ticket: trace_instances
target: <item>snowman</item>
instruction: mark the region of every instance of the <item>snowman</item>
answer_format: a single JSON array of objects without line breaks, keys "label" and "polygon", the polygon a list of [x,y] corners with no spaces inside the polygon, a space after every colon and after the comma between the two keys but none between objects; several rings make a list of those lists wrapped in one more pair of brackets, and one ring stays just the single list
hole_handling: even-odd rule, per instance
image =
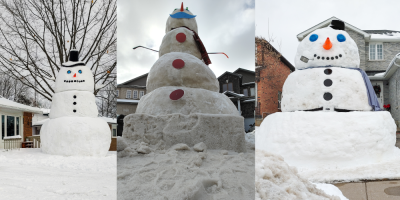
[{"label": "snowman", "polygon": [[281,112],[275,113],[265,118],[256,133],[256,148],[282,155],[289,165],[293,165],[301,169],[324,168],[338,169],[377,163],[396,157],[400,152],[394,147],[395,141],[396,125],[389,112],[381,111],[378,101],[370,81],[364,71],[359,68],[360,64],[357,45],[348,33],[344,31],[345,25],[343,21],[333,20],[329,27],[318,29],[311,33],[299,44],[295,58],[296,71],[290,74],[284,84],[282,92]]},{"label": "snowman", "polygon": [[43,152],[51,154],[64,155],[104,156],[107,154],[111,140],[109,125],[103,120],[97,117],[98,113],[97,107],[95,103],[95,97],[93,93],[95,88],[93,75],[90,69],[86,66],[84,62],[79,61],[79,52],[73,48],[70,52],[68,63],[63,63],[56,79],[55,92],[52,98],[51,110],[49,116],[50,119],[41,127],[41,147]]},{"label": "snowman", "polygon": [[344,29],[344,22],[337,20],[333,20],[330,27],[319,29],[313,32],[299,44],[295,60],[296,71],[289,76],[286,81],[283,88],[282,111],[295,111],[297,110],[310,111],[322,110],[327,111],[363,111],[380,110],[379,105],[371,84],[365,72],[359,68],[360,62],[357,45],[354,41]]}]

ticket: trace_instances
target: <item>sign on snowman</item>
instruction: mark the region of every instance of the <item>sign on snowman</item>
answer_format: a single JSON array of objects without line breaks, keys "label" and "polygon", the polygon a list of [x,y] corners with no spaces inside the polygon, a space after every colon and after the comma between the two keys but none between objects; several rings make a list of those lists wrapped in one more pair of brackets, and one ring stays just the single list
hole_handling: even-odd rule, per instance
[{"label": "sign on snowman", "polygon": [[337,20],[332,20],[331,26],[316,30],[308,35],[299,45],[295,59],[295,65],[297,70],[288,77],[284,84],[283,88],[282,111],[295,111],[299,110],[306,111],[314,111],[318,110],[331,111],[363,111],[380,110],[378,102],[370,81],[364,71],[359,68],[360,64],[360,60],[357,45],[347,32],[344,30],[345,26],[344,22]]},{"label": "sign on snowman", "polygon": [[55,92],[52,98],[51,110],[49,116],[50,119],[41,127],[41,147],[43,152],[51,154],[64,155],[106,156],[111,141],[110,130],[107,122],[97,117],[98,115],[97,105],[95,104],[94,87],[94,79],[91,70],[86,66],[84,62],[79,61],[79,52],[76,50],[70,50],[69,61],[63,64],[56,78]]}]

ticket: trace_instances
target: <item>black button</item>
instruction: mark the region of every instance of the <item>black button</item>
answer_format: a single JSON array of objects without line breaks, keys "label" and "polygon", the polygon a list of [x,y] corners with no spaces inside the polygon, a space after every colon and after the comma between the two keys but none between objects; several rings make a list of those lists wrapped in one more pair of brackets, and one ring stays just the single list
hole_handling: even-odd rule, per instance
[{"label": "black button", "polygon": [[331,58],[328,57],[325,59],[329,60]]},{"label": "black button", "polygon": [[332,70],[330,69],[325,69],[324,72],[325,74],[330,75],[332,72]]},{"label": "black button", "polygon": [[340,55],[339,53],[339,57],[342,57],[341,53]]},{"label": "black button", "polygon": [[335,56],[336,59],[338,59],[338,56]]},{"label": "black button", "polygon": [[74,95],[73,98],[76,98],[76,95]]},{"label": "black button", "polygon": [[314,54],[314,58],[315,57],[318,55]]},{"label": "black button", "polygon": [[76,105],[76,102],[73,102],[73,105]]},{"label": "black button", "polygon": [[331,86],[332,84],[332,80],[331,79],[327,79],[324,81],[324,85],[327,87]]},{"label": "black button", "polygon": [[322,61],[323,60],[326,58],[322,57]]},{"label": "black button", "polygon": [[75,113],[76,111],[74,108],[73,112]]},{"label": "black button", "polygon": [[334,60],[334,57],[331,57],[332,60]]},{"label": "black button", "polygon": [[318,56],[317,59],[320,59],[320,56]]},{"label": "black button", "polygon": [[332,95],[332,94],[328,92],[327,94],[326,92],[323,96],[323,98],[327,101],[331,100],[333,96]]}]

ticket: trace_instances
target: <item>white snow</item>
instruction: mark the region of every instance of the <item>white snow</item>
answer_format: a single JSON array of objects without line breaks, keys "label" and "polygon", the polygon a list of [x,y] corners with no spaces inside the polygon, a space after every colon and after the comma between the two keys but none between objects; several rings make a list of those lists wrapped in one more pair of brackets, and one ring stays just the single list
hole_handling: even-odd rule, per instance
[{"label": "white snow", "polygon": [[46,119],[44,119],[36,122],[32,122],[32,126],[41,126],[42,125],[49,120],[51,119],[48,118]]},{"label": "white snow", "polygon": [[[194,33],[186,28],[185,27],[182,27],[172,30],[165,35],[162,41],[161,45],[159,49],[159,57],[161,57],[166,54],[168,53],[175,52],[181,52],[190,54],[194,56],[200,60],[202,60],[202,57],[199,49],[197,46],[196,42],[193,37]],[[185,34],[186,38],[183,42],[177,40],[176,38],[178,34]]]},{"label": "white snow", "polygon": [[373,76],[385,76],[383,75],[387,72],[381,72],[383,73],[378,73]]},{"label": "white snow", "polygon": [[40,108],[34,107],[29,106],[14,102],[14,101],[9,100],[2,97],[0,97],[0,108],[8,108],[22,111],[36,113],[42,113],[42,110]]},{"label": "white snow", "polygon": [[15,135],[17,136],[6,136],[5,135],[4,140],[11,139],[19,139],[23,138],[19,135]]},{"label": "white snow", "polygon": [[[150,70],[147,79],[146,88],[148,93],[158,88],[165,86],[180,86],[194,88],[200,88],[212,91],[219,93],[219,83],[215,75],[212,70],[199,59],[192,55],[187,53],[177,52],[173,52],[164,55],[159,58],[154,64]],[[173,68],[173,63],[176,59],[180,59],[184,61],[184,67],[180,69]]]},{"label": "white snow", "polygon": [[73,90],[71,91],[67,91],[55,93],[52,98],[51,109],[49,116],[51,119],[68,116],[71,117],[87,117],[96,118],[98,115],[98,110],[97,106],[95,102],[95,97],[92,92],[84,91]]},{"label": "white snow", "polygon": [[140,100],[126,99],[117,99],[117,103],[139,103]]},{"label": "white snow", "polygon": [[104,157],[81,157],[77,156],[71,157],[52,155],[42,153],[40,149],[22,149],[10,151],[0,151],[0,190],[1,192],[0,199],[39,199],[43,200],[62,199],[91,199],[95,200],[99,199],[110,200],[117,199],[116,194],[116,167],[116,152],[110,152]]},{"label": "white snow", "polygon": [[[297,169],[286,164],[281,156],[256,149],[255,156],[255,181],[256,193],[255,200],[322,200],[326,199],[335,200],[339,200],[338,196],[330,196],[310,182],[297,173]],[[331,192],[329,193],[334,195],[339,194],[336,190],[335,193]],[[330,187],[329,190],[333,190]]]},{"label": "white snow", "polygon": [[[327,28],[318,29],[311,33],[305,38],[299,44],[295,58],[295,65],[296,69],[301,69],[309,67],[318,66],[325,66],[329,65],[333,66],[348,67],[357,68],[360,66],[360,62],[358,48],[356,44],[346,31],[338,30],[333,29],[329,27],[325,27]],[[332,43],[332,47],[328,50],[324,49],[323,46],[327,39],[328,37]],[[345,36],[346,40],[342,42],[338,42],[337,35],[341,34]],[[312,34],[318,35],[318,39],[313,42],[309,39]],[[299,59],[303,56],[311,60],[306,63]],[[329,56],[329,60],[325,59]],[[335,56],[339,57],[336,60]],[[320,59],[317,59],[319,55]],[[331,58],[335,58],[332,60]]]},{"label": "white snow", "polygon": [[[286,112],[290,111],[316,109],[314,108],[326,107],[332,109],[334,108],[352,110],[360,110],[369,111],[372,109],[368,102],[367,90],[360,71],[336,67],[330,67],[328,68],[317,68],[302,70],[297,70],[289,75],[284,84],[282,96],[282,111]],[[328,101],[324,99],[324,93],[331,93],[332,99]],[[332,80],[332,85],[328,87],[324,85],[324,81],[328,79]],[[324,73],[324,69],[331,69],[332,73],[328,75]]]},{"label": "white snow", "polygon": [[390,32],[383,34],[370,34],[371,36],[370,40],[374,42],[378,42],[379,41],[384,42],[382,41],[389,42],[399,42],[400,40],[400,33],[396,32],[394,32],[388,33]]},{"label": "white snow", "polygon": [[[259,128],[256,133],[256,148],[281,155],[289,165],[295,166],[301,171],[344,171],[349,170],[353,171],[357,168],[364,168],[370,165],[381,165],[388,162],[392,163],[400,158],[400,150],[394,146],[396,141],[396,125],[389,112],[385,111],[378,112],[289,112],[275,113],[266,117]],[[320,175],[332,178],[335,175],[329,173]],[[363,175],[357,178],[364,178],[366,174],[358,173]],[[392,172],[380,172],[387,175]],[[397,176],[397,172],[388,177]]]},{"label": "white snow", "polygon": [[340,189],[335,186],[331,184],[319,183],[313,183],[316,187],[317,188],[324,191],[327,194],[332,196],[336,196],[340,197],[341,200],[348,200],[348,198],[346,198],[340,190]]},{"label": "white snow", "polygon": [[[93,74],[89,67],[85,66],[77,66],[73,67],[61,67],[56,79],[55,93],[74,90],[73,91],[79,90],[77,91],[87,91],[93,93],[94,91],[94,81]],[[79,73],[79,70],[81,70],[81,73]],[[70,71],[70,73],[67,72]]]},{"label": "white snow", "polygon": [[117,123],[117,119],[115,118],[100,117],[98,118],[102,119],[108,123],[112,124],[116,124]]}]

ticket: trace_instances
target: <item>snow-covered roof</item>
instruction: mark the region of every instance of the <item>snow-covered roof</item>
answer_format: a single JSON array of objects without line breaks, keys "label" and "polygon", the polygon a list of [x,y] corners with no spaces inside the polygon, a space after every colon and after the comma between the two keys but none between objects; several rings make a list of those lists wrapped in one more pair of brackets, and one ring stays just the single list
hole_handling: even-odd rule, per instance
[{"label": "snow-covered roof", "polygon": [[7,136],[3,138],[4,140],[11,139],[19,139],[23,138],[19,135],[15,135],[17,136]]},{"label": "snow-covered roof", "polygon": [[255,82],[246,82],[248,83],[244,83],[241,85],[246,85],[255,84]]},{"label": "snow-covered roof", "polygon": [[400,42],[400,33],[398,32],[385,32],[387,33],[377,34],[371,34],[370,42]]},{"label": "snow-covered roof", "polygon": [[42,113],[42,110],[40,108],[34,107],[29,106],[22,104],[6,99],[2,97],[0,97],[0,108],[5,108],[22,111],[26,112],[37,113]]},{"label": "snow-covered roof", "polygon": [[117,99],[117,103],[134,103],[135,104],[139,103],[140,100],[126,99]]},{"label": "snow-covered roof", "polygon": [[386,71],[382,73],[379,73],[374,76],[368,76],[371,81],[374,80],[389,80],[393,74],[397,71],[398,68],[400,68],[400,53],[398,53],[392,60],[389,65]]},{"label": "snow-covered roof", "polygon": [[41,121],[32,122],[32,126],[42,126],[45,122],[49,120],[49,118],[45,118],[47,119],[39,120]]},{"label": "snow-covered roof", "polygon": [[232,95],[236,97],[243,97],[246,95],[242,94],[238,94],[231,91],[226,91],[222,93],[226,95],[227,94],[228,94]]},{"label": "snow-covered roof", "polygon": [[115,118],[99,117],[104,120],[108,123],[115,124],[117,124],[117,119]]},{"label": "snow-covered roof", "polygon": [[254,102],[256,100],[254,99],[250,99],[243,101],[244,102]]}]

